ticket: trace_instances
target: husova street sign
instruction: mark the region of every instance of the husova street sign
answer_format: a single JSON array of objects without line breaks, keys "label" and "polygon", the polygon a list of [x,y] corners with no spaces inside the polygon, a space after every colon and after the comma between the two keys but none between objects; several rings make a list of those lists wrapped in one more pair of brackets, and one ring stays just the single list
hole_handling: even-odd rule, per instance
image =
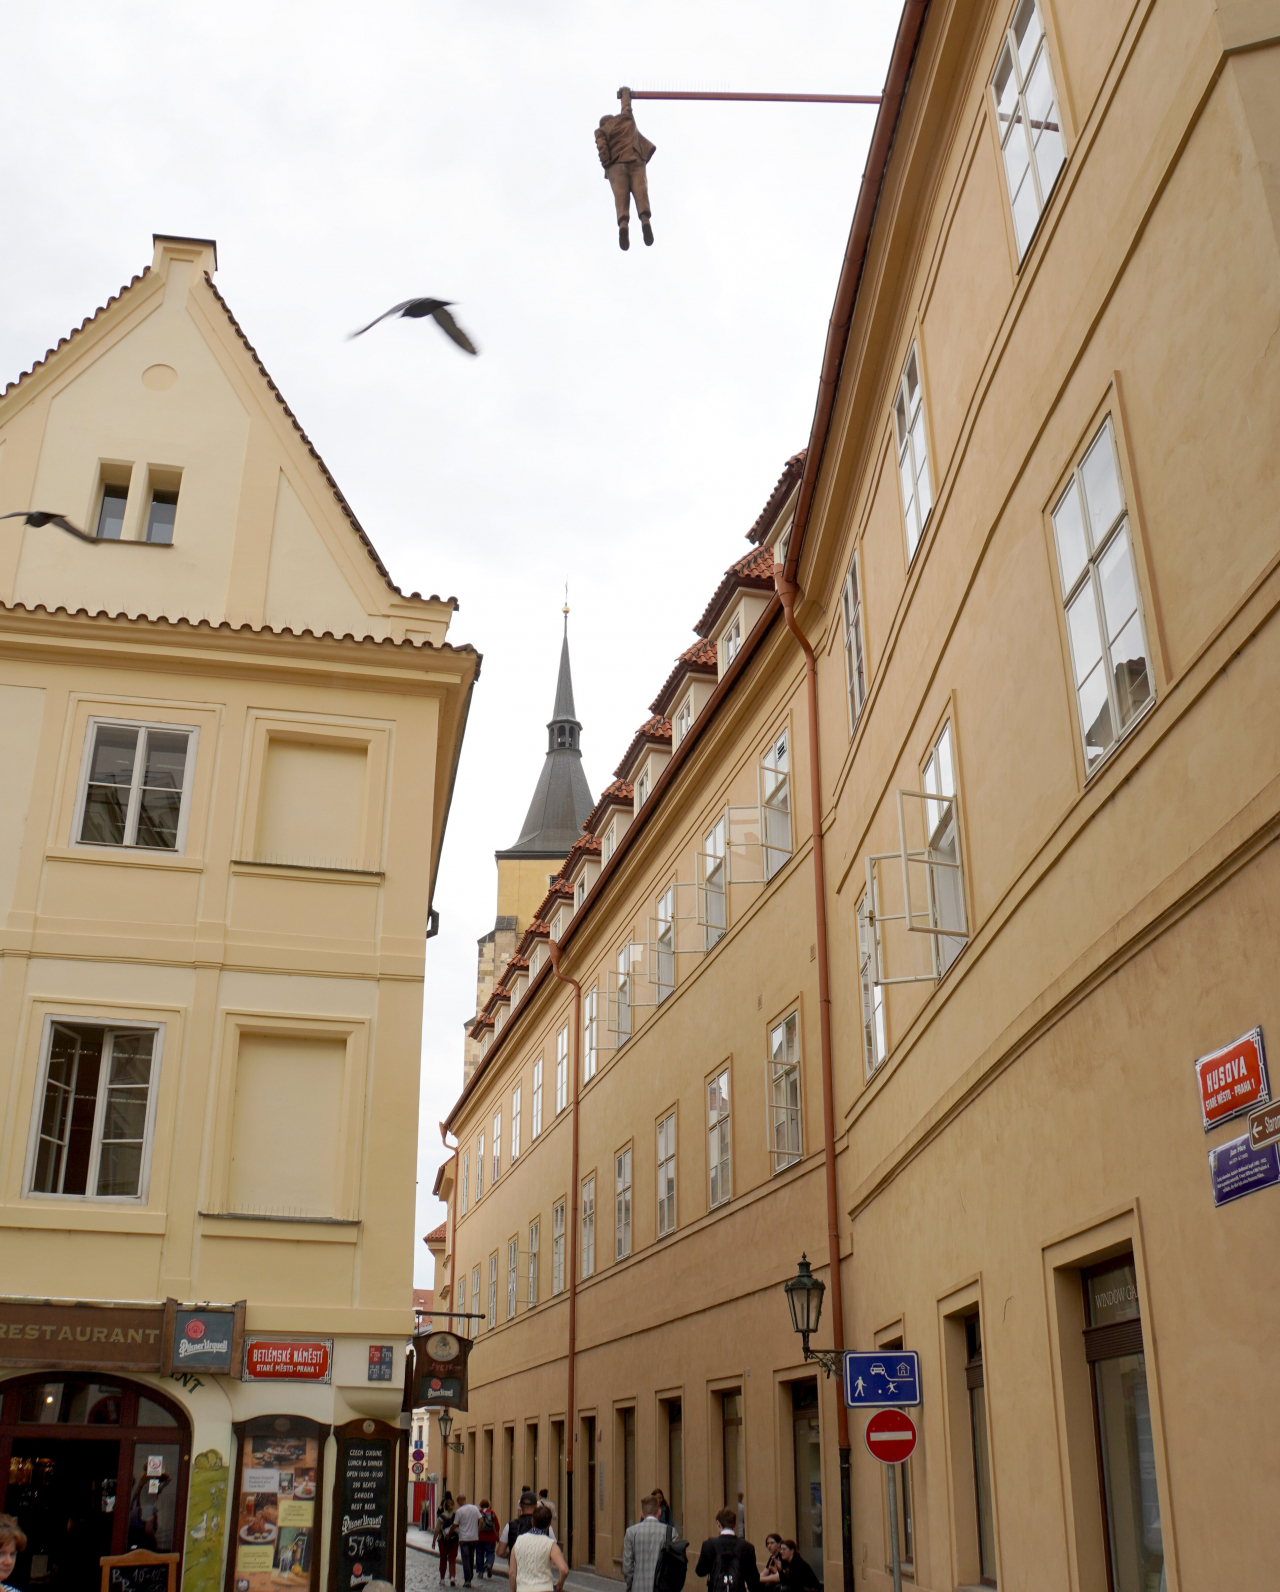
[{"label": "husova street sign", "polygon": [[897,1464],[906,1461],[914,1451],[917,1439],[917,1431],[911,1417],[901,1410],[883,1409],[868,1421],[864,1435],[866,1447],[875,1459],[887,1464]]},{"label": "husova street sign", "polygon": [[1223,1049],[1198,1059],[1195,1064],[1205,1132],[1230,1119],[1270,1100],[1269,1083],[1261,1028],[1260,1026]]}]

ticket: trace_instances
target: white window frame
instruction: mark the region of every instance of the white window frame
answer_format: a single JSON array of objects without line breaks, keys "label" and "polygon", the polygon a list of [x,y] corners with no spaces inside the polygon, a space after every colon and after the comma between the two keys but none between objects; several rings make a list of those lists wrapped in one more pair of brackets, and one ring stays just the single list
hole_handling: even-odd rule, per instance
[{"label": "white window frame", "polygon": [[582,1260],[582,1276],[585,1280],[595,1274],[595,1174],[593,1173],[583,1181],[581,1188]]},{"label": "white window frame", "polygon": [[[144,721],[94,715],[87,722],[70,841],[71,846],[115,852],[128,851],[150,856],[177,856],[185,853],[195,761],[199,736],[199,727],[175,723]],[[125,822],[125,838],[120,842],[81,839],[94,748],[100,726],[139,731]],[[148,732],[183,734],[187,740],[176,840],[174,848],[139,846],[136,837]]]},{"label": "white window frame", "polygon": [[795,1164],[802,1158],[803,1150],[800,1037],[798,1011],[794,1010],[771,1029],[769,1042],[770,1132],[770,1153],[772,1170],[775,1174]]},{"label": "white window frame", "polygon": [[[908,565],[912,562],[930,518],[934,501],[930,461],[931,456],[924,399],[924,387],[917,344],[913,341],[901,374],[893,410],[902,514],[908,549]],[[922,494],[927,500],[921,513]]]},{"label": "white window frame", "polygon": [[615,846],[615,834],[616,820],[608,825],[603,833],[601,841],[601,863],[602,867],[609,862],[613,854]]},{"label": "white window frame", "polygon": [[677,1222],[676,1112],[672,1110],[656,1124],[657,1152],[657,1234],[660,1239],[675,1230]]},{"label": "white window frame", "polygon": [[486,1322],[488,1330],[496,1329],[497,1313],[497,1291],[498,1255],[495,1250],[489,1257],[489,1283],[488,1306]]},{"label": "white window frame", "polygon": [[727,932],[728,880],[728,814],[721,814],[704,837],[701,867],[703,876],[699,893],[699,907],[701,919],[705,928],[706,950],[710,951]]},{"label": "white window frame", "polygon": [[739,610],[721,636],[721,675],[725,674],[742,648],[742,616]]},{"label": "white window frame", "polygon": [[502,1115],[500,1107],[494,1114],[492,1129],[492,1161],[490,1187],[496,1186],[501,1174]]},{"label": "white window frame", "polygon": [[633,987],[632,983],[634,958],[632,942],[628,942],[617,953],[616,1016],[615,1030],[620,1048],[633,1033]]},{"label": "white window frame", "polygon": [[512,1096],[511,1121],[511,1144],[510,1157],[512,1164],[518,1159],[521,1148],[521,1129],[522,1085],[517,1084],[514,1089]]},{"label": "white window frame", "polygon": [[542,1108],[544,1059],[540,1057],[534,1062],[533,1073],[533,1089],[531,1107],[531,1141],[540,1136],[542,1129]]},{"label": "white window frame", "polygon": [[659,1005],[674,991],[676,963],[675,948],[675,888],[672,884],[659,899],[656,906],[657,928],[655,943],[656,997]]},{"label": "white window frame", "polygon": [[594,986],[583,996],[583,1014],[584,1036],[583,1059],[583,1083],[591,1080],[596,1074],[598,1063],[598,1050],[599,1020],[598,1011],[599,997],[598,986]]},{"label": "white window frame", "polygon": [[477,1150],[475,1198],[477,1203],[482,1199],[483,1193],[484,1156],[485,1152],[485,1134],[481,1131],[478,1136]]},{"label": "white window frame", "polygon": [[[1004,41],[989,83],[1019,264],[1024,259],[1067,161],[1067,149],[1062,127],[1060,98],[1049,54],[1048,42],[1037,0],[1018,0],[1005,30]],[[1047,104],[1041,103],[1038,123],[1041,136],[1039,143],[1032,143],[1031,128],[1038,121],[1028,93],[1037,71],[1043,69],[1049,92]],[[1027,216],[1025,236],[1021,235],[1017,202],[1029,178],[1031,185],[1029,196],[1035,207],[1035,217]],[[1033,19],[1039,31],[1026,53],[1020,46],[1017,30],[1021,18]],[[1013,91],[1002,103],[997,84],[1007,61],[1010,76],[1005,85]],[[1041,169],[1041,147],[1047,152],[1047,163],[1052,163],[1053,140],[1056,136],[1058,160],[1051,173]],[[1016,190],[1013,184],[1015,169],[1022,173]],[[1038,97],[1043,103],[1044,87],[1041,83]]]},{"label": "white window frame", "polygon": [[529,1223],[528,1236],[528,1279],[527,1304],[529,1308],[535,1307],[539,1299],[539,1263],[540,1219],[536,1218]]},{"label": "white window frame", "polygon": [[565,1279],[566,1201],[562,1200],[553,1207],[553,1241],[552,1262],[553,1266],[552,1289],[553,1296],[558,1295],[564,1291]]},{"label": "white window frame", "polygon": [[585,871],[576,881],[574,887],[574,907],[575,913],[584,904],[587,887]]},{"label": "white window frame", "polygon": [[849,711],[849,733],[852,738],[865,703],[867,691],[865,649],[863,631],[861,585],[858,569],[858,555],[855,547],[846,576],[842,593],[842,604],[846,674]]},{"label": "white window frame", "polygon": [[688,733],[692,722],[692,696],[686,698],[678,707],[673,726],[674,735],[673,748],[679,745]]},{"label": "white window frame", "polygon": [[518,1239],[517,1235],[512,1235],[508,1240],[507,1297],[507,1321],[515,1317],[517,1307],[519,1264]]},{"label": "white window frame", "polygon": [[774,736],[762,757],[760,766],[761,832],[765,881],[771,880],[788,862],[793,852],[790,794],[790,740],[789,727],[784,726]]},{"label": "white window frame", "polygon": [[469,1187],[471,1171],[471,1165],[470,1150],[463,1151],[462,1166],[462,1176],[460,1182],[460,1215],[466,1215],[468,1207]]},{"label": "white window frame", "polygon": [[634,805],[637,810],[642,806],[649,794],[650,786],[649,769],[647,765],[639,773],[634,788]]},{"label": "white window frame", "polygon": [[[144,1021],[104,1023],[72,1015],[46,1015],[41,1040],[41,1062],[30,1127],[23,1185],[25,1199],[54,1203],[93,1203],[99,1205],[145,1206],[148,1200],[165,1024]],[[102,1030],[103,1042],[85,1194],[38,1191],[34,1187],[55,1030],[60,1026]],[[115,1034],[149,1033],[152,1037],[152,1052],[137,1193],[130,1195],[110,1195],[93,1192],[99,1176],[111,1055]],[[64,1153],[62,1177],[66,1174]]]},{"label": "white window frame", "polygon": [[709,1097],[707,1109],[708,1175],[708,1209],[714,1209],[732,1200],[732,1162],[731,1081],[728,1067],[723,1067],[710,1077],[704,1086],[704,1093],[708,1098],[715,1089],[717,1103],[723,1101],[723,1109],[718,1109],[713,1118]]},{"label": "white window frame", "polygon": [[[954,741],[949,717],[936,736],[923,770],[926,799],[928,902],[935,975],[939,980],[952,965],[967,941],[967,915],[965,907],[963,865],[960,850]],[[958,908],[960,934],[945,932],[951,925],[949,919],[944,923],[943,899]],[[954,863],[941,855],[949,838],[955,857]],[[908,900],[908,927],[910,923],[910,904]]]},{"label": "white window frame", "polygon": [[880,959],[879,926],[874,913],[868,913],[871,895],[865,890],[859,899],[856,910],[859,951],[859,971],[864,1039],[864,1058],[865,1074],[868,1079],[877,1071],[887,1056],[887,1035],[883,986],[875,981],[874,973]]},{"label": "white window frame", "polygon": [[632,1146],[628,1146],[615,1153],[615,1260],[621,1260],[630,1256],[632,1243]]},{"label": "white window frame", "polygon": [[555,1110],[557,1116],[567,1108],[568,1038],[569,1029],[567,1023],[558,1031],[557,1042]]},{"label": "white window frame", "polygon": [[[1087,778],[1092,778],[1155,703],[1155,685],[1126,493],[1112,418],[1107,414],[1072,470],[1071,478],[1058,495],[1051,514],[1079,728]],[[1140,639],[1148,694],[1122,725],[1123,708],[1117,686],[1113,647],[1135,623]],[[1126,558],[1134,603],[1113,637],[1107,613],[1103,565],[1122,547]],[[1102,671],[1112,737],[1108,745],[1092,756],[1087,736],[1094,724],[1086,722],[1081,690],[1098,668]],[[1086,472],[1095,456],[1110,461],[1117,503],[1110,520],[1095,530],[1095,518],[1101,522],[1103,508],[1093,509]],[[1078,527],[1084,564],[1072,575],[1064,557],[1064,539],[1060,526],[1069,499],[1073,498],[1079,516]],[[1075,611],[1081,611],[1086,627],[1091,616],[1100,655],[1081,681],[1078,656],[1079,628],[1072,620]],[[1085,594],[1091,588],[1092,602]]]},{"label": "white window frame", "polygon": [[467,1325],[469,1329],[469,1336],[474,1337],[478,1335],[481,1291],[481,1267],[478,1262],[473,1269],[472,1275],[471,1304],[472,1319]]}]

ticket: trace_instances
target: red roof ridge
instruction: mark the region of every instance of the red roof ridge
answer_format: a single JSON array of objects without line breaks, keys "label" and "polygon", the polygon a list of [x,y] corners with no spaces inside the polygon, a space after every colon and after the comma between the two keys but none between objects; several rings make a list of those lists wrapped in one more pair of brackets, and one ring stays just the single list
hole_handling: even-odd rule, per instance
[{"label": "red roof ridge", "polygon": [[635,733],[621,762],[615,770],[615,777],[621,779],[633,760],[640,747],[644,744],[661,744],[672,741],[672,727],[669,719],[655,714],[644,722]]},{"label": "red roof ridge", "polygon": [[[444,1242],[447,1238],[447,1221],[438,1225],[424,1236],[424,1242],[430,1243],[434,1241]],[[429,1296],[432,1291],[426,1290]]]},{"label": "red roof ridge", "polygon": [[729,567],[718,586],[715,593],[694,628],[696,633],[703,638],[707,638],[734,591],[743,587],[774,592],[773,557],[770,549],[761,547],[752,550]]},{"label": "red roof ridge", "polygon": [[789,458],[764,508],[747,534],[747,539],[759,545],[768,537],[784,504],[801,478],[807,453],[807,446]]},{"label": "red roof ridge", "polygon": [[699,640],[680,654],[674,667],[650,707],[653,714],[664,713],[671,705],[670,699],[679,683],[687,674],[718,674],[717,649],[713,641],[704,638]]}]

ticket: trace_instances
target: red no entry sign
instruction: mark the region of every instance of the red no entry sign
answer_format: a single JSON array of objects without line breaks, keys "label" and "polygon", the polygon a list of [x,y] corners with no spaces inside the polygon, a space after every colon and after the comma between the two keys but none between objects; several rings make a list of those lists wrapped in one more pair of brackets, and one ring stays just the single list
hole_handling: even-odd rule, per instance
[{"label": "red no entry sign", "polygon": [[864,1435],[866,1446],[874,1458],[886,1464],[900,1463],[908,1459],[916,1447],[917,1435],[915,1425],[907,1414],[895,1409],[883,1409],[868,1421]]}]

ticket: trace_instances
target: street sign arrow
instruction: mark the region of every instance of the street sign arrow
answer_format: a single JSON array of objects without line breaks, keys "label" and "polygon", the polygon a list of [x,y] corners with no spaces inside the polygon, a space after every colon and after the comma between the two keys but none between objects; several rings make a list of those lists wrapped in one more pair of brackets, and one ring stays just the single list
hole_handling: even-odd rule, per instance
[{"label": "street sign arrow", "polygon": [[867,1448],[874,1458],[886,1464],[901,1464],[910,1457],[916,1445],[917,1433],[914,1423],[905,1412],[894,1409],[883,1409],[868,1421],[864,1436]]}]

